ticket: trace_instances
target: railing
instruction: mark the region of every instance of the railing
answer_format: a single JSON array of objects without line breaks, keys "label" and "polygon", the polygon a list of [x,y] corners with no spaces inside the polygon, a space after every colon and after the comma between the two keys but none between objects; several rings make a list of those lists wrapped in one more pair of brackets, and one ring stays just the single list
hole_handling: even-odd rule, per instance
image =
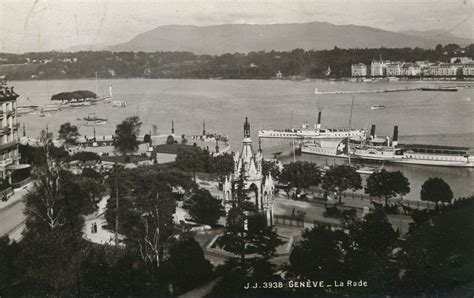
[{"label": "railing", "polygon": [[8,159],[0,160],[0,167],[5,167],[13,163],[13,159],[11,158],[6,158]]},{"label": "railing", "polygon": [[2,135],[9,134],[11,130],[11,128],[7,127],[4,127],[0,128],[0,135]]},{"label": "railing", "polygon": [[12,184],[14,188],[20,188],[24,186],[32,181],[31,177],[27,177],[29,178],[26,178],[21,181],[13,183]]},{"label": "railing", "polygon": [[12,193],[12,189],[13,188],[9,187],[1,191],[0,192],[0,199],[2,200],[6,200],[4,201],[8,200],[8,199]]},{"label": "railing", "polygon": [[15,140],[16,141],[12,141],[4,143],[0,143],[0,150],[2,150],[13,147],[17,145],[17,141]]},{"label": "railing", "polygon": [[274,215],[275,223],[276,224],[291,226],[300,227],[304,227],[304,221],[303,217],[292,216],[284,215]]},{"label": "railing", "polygon": [[12,115],[14,112],[12,111],[7,111],[5,114],[4,112],[0,110],[0,119],[4,118],[5,115],[8,117]]}]

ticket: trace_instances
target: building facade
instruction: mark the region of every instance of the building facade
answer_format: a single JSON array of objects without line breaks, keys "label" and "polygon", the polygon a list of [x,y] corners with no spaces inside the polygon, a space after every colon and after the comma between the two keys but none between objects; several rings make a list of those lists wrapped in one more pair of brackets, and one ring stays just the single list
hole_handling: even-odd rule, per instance
[{"label": "building facade", "polygon": [[398,62],[394,62],[386,65],[386,76],[392,76],[396,77],[401,75],[401,64]]},{"label": "building facade", "polygon": [[470,62],[463,65],[462,72],[463,76],[474,76],[474,62]]},{"label": "building facade", "polygon": [[385,75],[386,67],[386,66],[388,63],[381,60],[379,61],[375,61],[375,60],[371,62],[371,76],[374,77],[382,77]]},{"label": "building facade", "polygon": [[19,165],[20,156],[18,148],[19,138],[18,132],[19,126],[16,115],[17,99],[19,95],[14,92],[13,87],[9,88],[6,84],[5,79],[1,79],[0,86],[0,102],[1,106],[0,111],[0,178],[8,181],[11,185],[11,173],[22,166]]},{"label": "building facade", "polygon": [[363,63],[359,63],[357,64],[352,64],[351,67],[351,73],[352,77],[366,77],[367,75],[367,65]]},{"label": "building facade", "polygon": [[437,76],[449,77],[453,77],[462,74],[463,65],[462,64],[454,63],[441,63],[438,65],[437,72]]},{"label": "building facade", "polygon": [[401,67],[401,75],[403,76],[410,77],[417,76],[421,75],[421,68],[418,64],[414,63],[404,63]]}]

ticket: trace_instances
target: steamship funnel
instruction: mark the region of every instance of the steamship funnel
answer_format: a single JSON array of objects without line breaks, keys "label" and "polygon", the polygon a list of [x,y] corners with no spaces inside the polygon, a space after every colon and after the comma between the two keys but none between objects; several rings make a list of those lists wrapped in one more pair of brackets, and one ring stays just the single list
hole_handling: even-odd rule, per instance
[{"label": "steamship funnel", "polygon": [[374,124],[371,126],[370,135],[372,138],[375,138],[375,133],[376,125]]},{"label": "steamship funnel", "polygon": [[398,126],[394,126],[393,134],[392,145],[393,146],[399,145],[398,144]]},{"label": "steamship funnel", "polygon": [[318,114],[317,129],[319,130],[321,127],[321,118],[322,112],[320,111],[319,110]]}]

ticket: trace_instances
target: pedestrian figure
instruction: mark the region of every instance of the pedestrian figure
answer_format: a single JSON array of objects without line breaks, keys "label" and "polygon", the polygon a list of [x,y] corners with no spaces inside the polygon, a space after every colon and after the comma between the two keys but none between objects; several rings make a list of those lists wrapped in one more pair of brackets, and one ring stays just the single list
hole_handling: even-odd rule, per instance
[{"label": "pedestrian figure", "polygon": [[295,208],[293,208],[292,213],[293,218],[295,215]]}]

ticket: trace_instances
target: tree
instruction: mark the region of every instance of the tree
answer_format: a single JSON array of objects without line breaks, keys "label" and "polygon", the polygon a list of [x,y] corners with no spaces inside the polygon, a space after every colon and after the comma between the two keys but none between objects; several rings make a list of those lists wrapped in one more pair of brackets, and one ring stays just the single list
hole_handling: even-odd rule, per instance
[{"label": "tree", "polygon": [[472,216],[474,209],[474,196],[466,199],[456,201],[448,208],[444,208],[441,214],[434,215],[431,220],[416,226],[401,245],[402,253],[399,259],[401,266],[405,271],[402,277],[400,286],[401,296],[467,296],[472,295],[472,289],[470,285],[474,279],[474,241],[472,236],[474,232],[474,223]]},{"label": "tree", "polygon": [[97,153],[93,152],[85,151],[81,151],[76,153],[71,157],[71,160],[77,160],[82,162],[91,161],[100,161],[100,157]]},{"label": "tree", "polygon": [[262,173],[265,177],[266,176],[270,173],[274,179],[279,179],[281,172],[280,168],[276,161],[263,159],[262,162]]},{"label": "tree", "polygon": [[319,169],[315,163],[308,162],[304,161],[296,161],[298,162],[293,162],[284,166],[280,176],[280,182],[287,183],[294,187],[303,188],[307,188],[310,186],[317,186],[321,181],[321,173]]},{"label": "tree", "polygon": [[385,205],[388,205],[388,199],[394,197],[398,195],[405,195],[410,192],[409,182],[407,178],[399,171],[390,172],[383,169],[381,171],[372,173],[367,179],[366,183],[365,192],[370,195],[376,197],[384,197],[385,201]]},{"label": "tree", "polygon": [[174,294],[183,293],[193,288],[206,281],[210,278],[212,271],[212,265],[205,257],[202,249],[198,242],[189,236],[186,236],[173,243],[170,247],[168,260],[166,266],[171,278],[171,282]]},{"label": "tree", "polygon": [[80,235],[83,221],[81,214],[82,210],[90,210],[91,203],[85,193],[85,189],[77,182],[77,178],[71,173],[63,169],[59,163],[48,161],[46,165],[35,169],[33,175],[36,179],[33,190],[26,195],[26,199],[25,210],[27,231],[36,234],[41,234],[49,231],[70,230],[75,235]]},{"label": "tree", "polygon": [[310,230],[306,229],[302,234],[302,240],[295,245],[290,255],[288,270],[292,275],[292,277],[302,280],[342,280],[348,276],[344,275],[343,267],[344,251],[341,242],[348,242],[348,236],[342,231],[333,231],[327,226],[316,226]]},{"label": "tree", "polygon": [[[120,215],[120,232],[125,235],[127,244],[138,252],[141,258],[150,270],[150,274],[155,277],[158,272],[156,269],[162,265],[166,258],[170,241],[179,231],[173,222],[173,215],[176,209],[176,198],[180,190],[188,191],[195,186],[188,175],[175,171],[162,171],[158,167],[152,166],[120,171],[121,181],[119,185],[127,185],[126,189],[121,188],[120,207],[118,211]],[[115,222],[115,208],[111,208],[106,217],[109,224]],[[115,184],[114,177],[110,177],[109,183]]]},{"label": "tree", "polygon": [[117,125],[115,132],[114,146],[116,150],[125,155],[129,153],[137,151],[139,143],[138,142],[137,137],[140,131],[140,128],[142,124],[138,116],[134,116],[126,118],[122,123]]},{"label": "tree", "polygon": [[203,150],[196,146],[186,148],[178,148],[176,158],[176,166],[180,169],[186,171],[191,171],[193,175],[194,181],[196,183],[196,172],[205,169],[206,165],[206,160],[209,159],[208,152]]},{"label": "tree", "polygon": [[212,156],[209,160],[209,164],[207,167],[208,171],[213,174],[215,173],[219,175],[227,175],[233,172],[234,170],[234,159],[232,154],[225,153],[216,156]]},{"label": "tree", "polygon": [[453,193],[449,185],[442,179],[438,177],[433,177],[426,180],[423,184],[421,188],[420,196],[421,200],[435,202],[437,205],[439,201],[440,202],[450,203],[453,198]]},{"label": "tree", "polygon": [[0,237],[0,295],[6,295],[13,296],[14,292],[10,292],[18,281],[21,276],[20,268],[18,268],[17,259],[20,252],[20,248],[18,243],[9,239],[8,235]]},{"label": "tree", "polygon": [[322,179],[321,187],[327,191],[331,191],[336,193],[339,199],[339,203],[343,202],[342,201],[342,192],[348,189],[356,190],[362,188],[362,180],[360,174],[355,171],[357,170],[353,167],[345,165],[338,165],[336,166],[332,166],[325,174]]},{"label": "tree", "polygon": [[175,143],[174,137],[171,135],[169,135],[166,140],[166,144],[170,145]]},{"label": "tree", "polygon": [[61,124],[59,131],[59,138],[63,140],[68,144],[73,144],[75,143],[78,136],[80,135],[77,126],[73,125],[69,122],[68,122]]},{"label": "tree", "polygon": [[213,197],[208,190],[204,189],[198,189],[193,195],[190,199],[190,203],[189,214],[193,220],[199,223],[210,225],[215,225],[221,216],[225,214],[221,201]]}]

